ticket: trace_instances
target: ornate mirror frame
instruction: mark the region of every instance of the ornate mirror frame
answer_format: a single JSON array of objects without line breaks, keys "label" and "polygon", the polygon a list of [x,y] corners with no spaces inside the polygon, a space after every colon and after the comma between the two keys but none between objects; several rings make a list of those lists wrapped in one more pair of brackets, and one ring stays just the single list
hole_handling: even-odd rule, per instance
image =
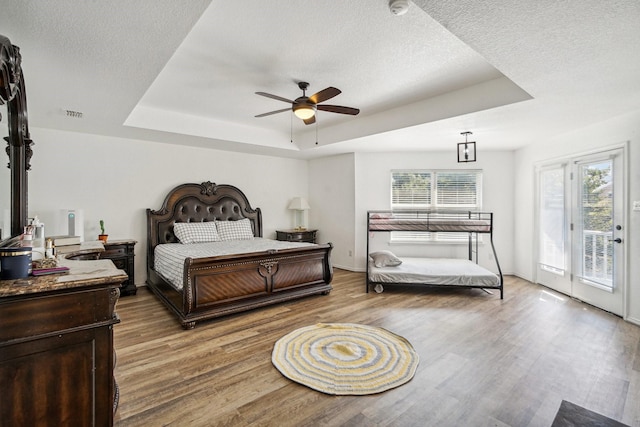
[{"label": "ornate mirror frame", "polygon": [[7,143],[6,151],[9,158],[8,166],[11,170],[11,223],[10,236],[15,236],[23,233],[23,228],[27,225],[28,207],[28,191],[27,172],[30,168],[30,161],[32,154],[31,144],[33,144],[29,134],[28,125],[26,95],[24,79],[21,67],[21,57],[19,47],[12,45],[7,37],[0,35],[0,105],[6,103],[7,107],[8,137],[4,138]]}]

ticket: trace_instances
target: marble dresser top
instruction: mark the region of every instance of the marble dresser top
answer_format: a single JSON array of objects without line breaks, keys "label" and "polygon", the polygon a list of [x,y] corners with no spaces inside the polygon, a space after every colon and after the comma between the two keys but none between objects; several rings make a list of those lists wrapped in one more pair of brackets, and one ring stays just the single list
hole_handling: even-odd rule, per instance
[{"label": "marble dresser top", "polygon": [[69,267],[69,271],[65,273],[46,275],[37,277],[31,276],[23,279],[7,280],[0,280],[0,298],[42,292],[46,292],[86,286],[107,284],[114,283],[121,283],[128,278],[126,272],[116,268],[112,261],[107,259],[99,260],[69,260],[61,257],[58,261],[58,266],[65,266]]}]

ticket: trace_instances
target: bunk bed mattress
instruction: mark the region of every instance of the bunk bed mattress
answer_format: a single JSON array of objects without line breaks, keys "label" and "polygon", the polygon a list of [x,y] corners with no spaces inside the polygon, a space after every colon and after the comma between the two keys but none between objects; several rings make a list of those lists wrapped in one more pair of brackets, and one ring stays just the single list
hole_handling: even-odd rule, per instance
[{"label": "bunk bed mattress", "polygon": [[374,231],[410,231],[451,232],[491,232],[491,221],[483,219],[454,219],[422,218],[375,218],[371,217],[369,221],[369,230]]},{"label": "bunk bed mattress", "polygon": [[184,263],[186,258],[202,258],[250,253],[312,246],[315,244],[309,243],[280,241],[262,238],[256,238],[249,240],[238,240],[189,244],[173,243],[160,244],[155,247],[154,270],[159,274],[178,291],[182,290],[184,277]]},{"label": "bunk bed mattress", "polygon": [[370,282],[382,283],[446,285],[457,286],[478,286],[497,287],[501,284],[498,275],[471,261],[462,259],[436,258],[423,258],[401,257],[402,264],[394,267],[376,267],[370,260],[369,273]]}]

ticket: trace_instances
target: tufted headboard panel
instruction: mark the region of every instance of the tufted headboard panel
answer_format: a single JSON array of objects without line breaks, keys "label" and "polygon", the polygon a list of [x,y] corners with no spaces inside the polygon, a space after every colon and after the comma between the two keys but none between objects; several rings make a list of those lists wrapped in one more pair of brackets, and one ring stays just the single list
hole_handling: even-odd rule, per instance
[{"label": "tufted headboard panel", "polygon": [[148,268],[153,268],[154,247],[159,244],[179,242],[172,229],[175,222],[234,221],[246,218],[250,219],[254,237],[262,237],[262,221],[260,208],[252,209],[244,193],[236,187],[229,185],[219,185],[209,182],[205,182],[201,184],[190,183],[181,185],[170,191],[159,210],[147,209],[148,247],[147,250]]}]

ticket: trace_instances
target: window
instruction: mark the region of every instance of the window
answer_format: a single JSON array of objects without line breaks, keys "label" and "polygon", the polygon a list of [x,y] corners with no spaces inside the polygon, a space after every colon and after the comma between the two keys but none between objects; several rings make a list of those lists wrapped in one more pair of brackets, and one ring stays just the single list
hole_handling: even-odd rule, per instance
[{"label": "window", "polygon": [[[482,172],[478,170],[406,170],[402,171],[391,171],[391,206],[396,215],[402,215],[403,210],[429,209],[434,210],[481,210],[481,204]],[[468,233],[438,233],[416,232],[391,232],[391,241],[448,241],[467,241]]]},{"label": "window", "polygon": [[565,225],[566,221],[565,214],[565,165],[558,165],[541,170],[538,175],[539,183],[539,252],[538,256],[541,269],[558,274],[563,274],[566,268],[565,257]]}]

